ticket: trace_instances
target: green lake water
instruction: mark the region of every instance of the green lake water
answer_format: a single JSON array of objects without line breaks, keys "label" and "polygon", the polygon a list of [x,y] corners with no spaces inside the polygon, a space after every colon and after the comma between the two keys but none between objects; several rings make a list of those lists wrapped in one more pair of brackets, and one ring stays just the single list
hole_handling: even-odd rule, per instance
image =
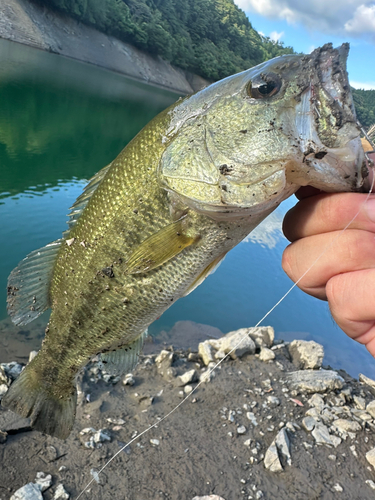
[{"label": "green lake water", "polygon": [[[67,213],[90,177],[110,162],[150,119],[177,99],[179,95],[134,81],[98,68],[0,39],[0,295],[0,361],[26,360],[30,350],[39,349],[48,317],[46,313],[34,322],[22,327],[14,327],[6,314],[6,283],[8,274],[27,253],[60,237],[66,227]],[[227,257],[216,273],[208,278],[195,292],[180,300],[150,327],[151,334],[173,343],[168,333],[177,321],[188,321],[215,326],[223,332],[255,324],[284,294],[292,284],[280,266],[281,254],[287,243],[280,230],[282,216],[295,202],[290,198],[244,242],[237,246]],[[323,344],[326,352],[325,363],[345,370],[357,378],[359,371],[375,379],[375,362],[365,349],[347,338],[331,319],[327,305],[295,289],[264,323],[274,326],[277,338],[288,340],[296,338],[314,340]],[[183,340],[185,347],[189,346],[189,334]],[[194,323],[184,323],[189,326],[194,331]]]}]

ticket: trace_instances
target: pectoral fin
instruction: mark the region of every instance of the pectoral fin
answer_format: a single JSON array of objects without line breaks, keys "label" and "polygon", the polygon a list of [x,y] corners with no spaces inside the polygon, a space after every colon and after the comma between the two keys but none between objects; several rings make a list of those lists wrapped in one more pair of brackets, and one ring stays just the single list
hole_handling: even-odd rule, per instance
[{"label": "pectoral fin", "polygon": [[183,297],[187,296],[189,294],[193,291],[211,274],[213,274],[220,265],[224,259],[226,254],[226,252],[218,257],[207,266],[201,273],[193,282],[185,292],[183,295]]},{"label": "pectoral fin", "polygon": [[184,223],[185,216],[162,229],[145,240],[141,244],[133,253],[128,260],[126,264],[128,274],[133,274],[147,272],[160,266],[174,257],[200,239],[199,235],[187,235]]}]

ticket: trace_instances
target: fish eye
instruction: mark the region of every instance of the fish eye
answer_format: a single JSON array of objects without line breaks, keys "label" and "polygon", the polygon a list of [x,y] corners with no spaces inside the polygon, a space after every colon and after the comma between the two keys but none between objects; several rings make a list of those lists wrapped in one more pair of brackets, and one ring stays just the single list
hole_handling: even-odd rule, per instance
[{"label": "fish eye", "polygon": [[262,99],[271,97],[278,93],[280,89],[282,84],[281,80],[279,76],[273,73],[267,74],[262,73],[259,78],[254,81],[250,81],[247,85],[247,94],[251,97],[255,99]]}]

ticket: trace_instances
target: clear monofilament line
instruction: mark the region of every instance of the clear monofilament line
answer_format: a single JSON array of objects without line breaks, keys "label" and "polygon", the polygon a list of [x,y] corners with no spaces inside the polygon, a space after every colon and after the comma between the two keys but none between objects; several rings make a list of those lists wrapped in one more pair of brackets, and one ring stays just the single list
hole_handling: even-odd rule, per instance
[{"label": "clear monofilament line", "polygon": [[[366,198],[355,215],[349,222],[322,251],[309,267],[278,301],[257,323],[255,327],[259,326],[279,305],[291,292],[317,263],[332,247],[358,216],[362,208],[369,198],[373,189],[375,181],[375,175],[373,175],[371,186]],[[187,396],[182,400],[171,410],[167,413],[159,420],[138,434],[116,452],[98,472],[99,476],[115,458],[129,446],[144,435],[161,424],[165,420],[171,416],[176,411],[187,401],[204,382],[206,380],[201,380]],[[211,373],[218,368],[221,363],[231,355],[242,343],[247,337],[245,333],[238,343],[219,361],[209,370],[207,372],[206,377],[210,377]],[[93,477],[79,494],[76,500],[79,500],[81,497],[95,480]]]}]

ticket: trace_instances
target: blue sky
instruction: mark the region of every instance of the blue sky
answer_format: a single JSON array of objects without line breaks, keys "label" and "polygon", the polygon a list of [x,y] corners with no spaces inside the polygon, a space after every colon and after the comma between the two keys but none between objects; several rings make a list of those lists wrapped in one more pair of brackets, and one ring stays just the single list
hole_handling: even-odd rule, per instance
[{"label": "blue sky", "polygon": [[349,42],[351,47],[348,63],[349,80],[354,88],[375,89],[375,0],[342,0],[338,2],[334,0],[234,0],[239,7],[245,11],[255,29],[271,39],[282,41],[285,46],[291,46],[298,52],[308,53],[327,42],[332,42],[336,47],[344,42]]}]

